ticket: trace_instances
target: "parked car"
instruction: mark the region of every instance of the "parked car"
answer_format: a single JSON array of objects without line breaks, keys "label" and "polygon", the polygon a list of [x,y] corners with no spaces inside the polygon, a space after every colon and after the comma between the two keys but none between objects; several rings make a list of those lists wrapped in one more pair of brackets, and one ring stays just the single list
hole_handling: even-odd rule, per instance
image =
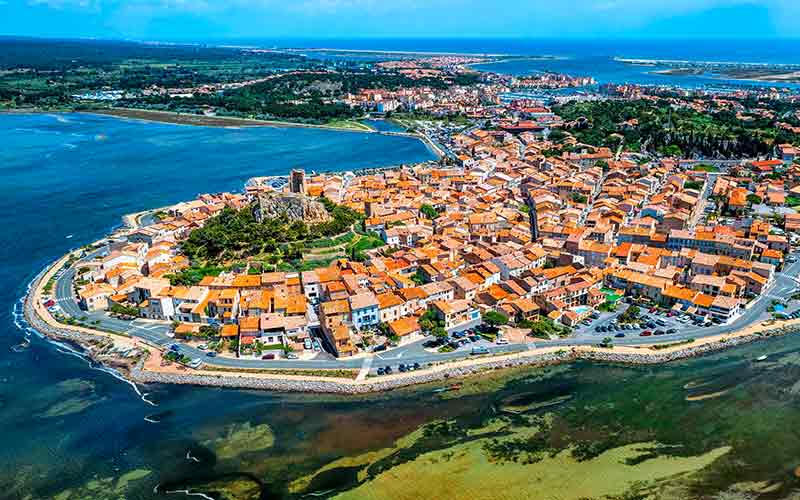
[{"label": "parked car", "polygon": [[502,337],[498,337],[495,339],[495,343],[498,345],[505,345],[509,344],[509,343],[508,339]]},{"label": "parked car", "polygon": [[658,329],[653,332],[655,336],[663,335],[666,333],[662,330]]},{"label": "parked car", "polygon": [[474,346],[471,351],[471,355],[477,355],[488,354],[489,352],[488,348],[487,348],[483,346]]},{"label": "parked car", "polygon": [[286,354],[286,358],[288,359],[295,360],[299,359],[299,357],[296,353],[290,352]]},{"label": "parked car", "polygon": [[416,370],[417,370],[421,369],[421,365],[419,363],[415,362],[413,365],[413,369]]},{"label": "parked car", "polygon": [[617,338],[621,338],[625,337],[625,333],[618,333],[614,336]]},{"label": "parked car", "polygon": [[194,358],[190,363],[189,366],[194,369],[198,369],[202,364],[202,360],[198,358]]},{"label": "parked car", "polygon": [[314,347],[312,345],[312,341],[310,338],[306,338],[304,341],[304,347],[306,350],[310,350]]},{"label": "parked car", "polygon": [[677,332],[677,330],[673,328],[669,328],[671,329],[666,330],[666,334],[673,334]]},{"label": "parked car", "polygon": [[265,354],[260,358],[263,360],[274,360],[275,358],[275,354],[273,353],[267,353],[269,354]]},{"label": "parked car", "polygon": [[377,374],[377,375],[381,376],[385,374],[385,372],[383,368],[378,368],[376,372]]},{"label": "parked car", "polygon": [[652,335],[652,332],[649,330],[645,330],[638,335],[641,337],[648,337]]},{"label": "parked car", "polygon": [[380,345],[376,345],[373,349],[373,352],[379,352],[387,350],[387,348],[385,344],[378,344]]},{"label": "parked car", "polygon": [[384,372],[386,375],[390,375],[392,372],[392,368],[389,366],[388,366],[384,368]]},{"label": "parked car", "polygon": [[474,343],[480,341],[481,339],[481,337],[477,335],[471,335],[468,337],[470,341]]},{"label": "parked car", "polygon": [[398,370],[402,373],[404,373],[408,371],[405,364],[401,363],[400,365],[399,363]]}]

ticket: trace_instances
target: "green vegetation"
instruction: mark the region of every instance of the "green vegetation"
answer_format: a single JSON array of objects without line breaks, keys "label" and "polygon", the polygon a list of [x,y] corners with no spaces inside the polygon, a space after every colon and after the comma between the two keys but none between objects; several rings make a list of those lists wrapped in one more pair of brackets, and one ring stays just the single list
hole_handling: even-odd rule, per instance
[{"label": "green vegetation", "polygon": [[315,70],[288,72],[263,81],[221,94],[204,94],[186,98],[174,98],[164,95],[144,97],[120,101],[121,106],[173,111],[188,110],[197,110],[209,107],[216,109],[219,115],[266,120],[290,120],[296,122],[316,124],[332,124],[365,130],[369,128],[352,120],[361,116],[363,111],[332,100],[348,93],[356,93],[363,89],[388,89],[422,87],[445,88],[456,83],[456,79],[430,78],[414,79],[395,72],[370,72],[341,69],[337,72],[323,72]]},{"label": "green vegetation", "polygon": [[584,195],[576,192],[571,194],[571,200],[576,203],[581,204],[585,204],[588,200],[587,196]]},{"label": "green vegetation", "polygon": [[640,310],[638,306],[634,305],[630,305],[618,318],[618,323],[630,323],[635,322],[639,318]]},{"label": "green vegetation", "polygon": [[761,197],[758,196],[754,194],[748,194],[746,198],[746,201],[752,205],[753,204],[761,204],[762,200]]},{"label": "green vegetation", "polygon": [[351,260],[361,262],[367,260],[366,251],[382,247],[385,244],[381,237],[375,233],[371,232],[364,236],[358,235],[356,239],[346,247],[346,253]]},{"label": "green vegetation", "polygon": [[690,344],[696,340],[690,338],[685,340],[675,342],[666,344],[658,344],[651,346],[651,349],[656,350],[661,350],[673,347]]},{"label": "green vegetation", "polygon": [[691,170],[695,171],[712,172],[719,172],[719,168],[715,166],[706,164],[700,164],[691,168]]},{"label": "green vegetation", "polygon": [[698,191],[702,190],[703,184],[703,182],[699,181],[688,181],[684,183],[684,189],[689,190],[694,190]]},{"label": "green vegetation", "polygon": [[[774,144],[797,142],[798,138],[792,133],[775,127],[775,119],[758,118],[748,121],[739,120],[734,110],[720,109],[710,113],[701,113],[688,108],[673,109],[666,101],[655,103],[639,99],[638,101],[608,101],[572,102],[554,108],[554,112],[570,122],[583,118],[576,127],[570,130],[580,142],[597,146],[618,147],[621,138],[625,147],[630,150],[680,157],[699,155],[709,157],[720,156],[730,158],[752,157],[771,154]],[[621,127],[620,123],[632,119],[638,120],[638,127]],[[757,103],[763,107],[779,106],[771,101]]]},{"label": "green vegetation", "polygon": [[430,219],[433,220],[439,217],[440,214],[438,212],[435,208],[428,204],[423,204],[420,208],[420,212]]},{"label": "green vegetation", "polygon": [[218,276],[225,268],[218,266],[193,266],[178,272],[180,273],[166,275],[165,277],[169,279],[172,286],[190,286],[197,285],[205,276]]},{"label": "green vegetation", "polygon": [[427,309],[419,318],[418,323],[422,331],[426,335],[432,335],[438,338],[447,338],[447,333],[444,327],[445,326],[444,321],[439,318],[431,309]]},{"label": "green vegetation", "polygon": [[258,374],[283,375],[310,376],[315,377],[338,378],[354,379],[357,377],[359,370],[335,369],[280,369],[276,368],[264,369],[232,368],[227,368],[216,365],[209,365],[202,367],[205,371],[228,372],[239,373],[244,372]]},{"label": "green vegetation", "polygon": [[483,322],[487,324],[491,327],[496,330],[500,326],[508,324],[508,317],[500,312],[494,311],[486,311],[482,316]]},{"label": "green vegetation", "polygon": [[131,316],[138,317],[140,312],[139,308],[130,306],[123,306],[119,304],[115,303],[109,303],[108,311],[112,313]]},{"label": "green vegetation", "polygon": [[[181,249],[195,264],[204,262],[204,267],[222,262],[251,257],[259,257],[271,264],[279,264],[283,260],[300,260],[303,243],[321,238],[328,238],[343,233],[355,223],[363,219],[362,215],[345,207],[336,205],[327,200],[321,199],[332,217],[330,221],[310,226],[301,221],[290,221],[285,216],[257,221],[252,207],[237,211],[227,208],[206,222],[204,226],[191,232],[188,238],[182,242]],[[371,245],[375,242],[370,240],[366,245]],[[356,251],[363,251],[360,246]]]},{"label": "green vegetation", "polygon": [[86,107],[73,99],[72,95],[103,89],[137,90],[152,87],[189,87],[204,84],[233,82],[265,77],[280,69],[295,68],[316,68],[320,64],[297,55],[278,53],[255,53],[243,49],[181,45],[154,45],[121,41],[71,40],[56,40],[8,38],[0,41],[0,107],[15,108],[32,107],[55,109],[81,108]]},{"label": "green vegetation", "polygon": [[570,331],[565,327],[556,324],[548,318],[543,318],[532,323],[529,335],[533,337],[547,340],[554,336],[565,336]]}]

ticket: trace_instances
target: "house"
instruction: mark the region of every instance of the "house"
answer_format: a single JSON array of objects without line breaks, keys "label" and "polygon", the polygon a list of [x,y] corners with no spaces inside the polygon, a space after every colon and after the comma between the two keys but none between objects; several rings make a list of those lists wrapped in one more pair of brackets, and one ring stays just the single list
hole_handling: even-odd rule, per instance
[{"label": "house", "polygon": [[349,301],[350,305],[352,322],[353,326],[357,329],[361,329],[376,325],[380,322],[379,302],[373,292],[364,292],[349,297]]},{"label": "house", "polygon": [[465,328],[469,326],[478,324],[481,320],[479,311],[471,306],[469,302],[465,300],[455,300],[448,302],[439,300],[431,303],[431,307],[436,317],[444,322],[445,328],[448,332]]},{"label": "house", "polygon": [[406,302],[393,292],[387,292],[376,296],[379,306],[380,322],[385,323],[396,321],[408,313],[405,307]]},{"label": "house", "polygon": [[392,321],[388,323],[389,330],[392,334],[400,339],[398,344],[403,345],[415,342],[423,338],[422,332],[416,317],[410,316]]},{"label": "house", "polygon": [[105,283],[90,283],[81,289],[79,293],[80,299],[80,306],[84,309],[91,312],[101,310],[106,310],[108,307],[108,298],[116,293],[115,292],[114,288]]}]

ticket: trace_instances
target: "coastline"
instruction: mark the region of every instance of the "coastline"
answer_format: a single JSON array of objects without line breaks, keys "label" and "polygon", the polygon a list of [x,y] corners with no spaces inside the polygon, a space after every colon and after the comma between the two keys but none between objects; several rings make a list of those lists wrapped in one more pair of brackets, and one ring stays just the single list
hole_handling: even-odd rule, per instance
[{"label": "coastline", "polygon": [[144,121],[158,123],[166,123],[176,125],[182,125],[216,127],[244,127],[311,128],[346,132],[377,133],[378,131],[365,125],[363,129],[359,128],[320,124],[310,124],[276,120],[263,120],[243,118],[228,116],[209,116],[175,112],[129,108],[110,108],[101,109],[74,111],[78,113]]},{"label": "coastline", "polygon": [[[141,339],[85,327],[59,323],[41,303],[44,285],[69,260],[69,253],[51,265],[34,280],[24,300],[23,312],[26,322],[39,333],[53,340],[67,343],[80,349],[90,359],[119,373],[125,379],[134,383],[159,383],[292,392],[348,394],[352,395],[386,391],[415,385],[462,379],[491,371],[528,366],[539,366],[584,361],[638,365],[655,365],[696,357],[771,338],[800,332],[800,320],[768,324],[760,323],[733,333],[700,339],[691,343],[657,344],[638,347],[546,346],[511,354],[471,358],[436,364],[422,370],[379,377],[368,377],[362,380],[309,374],[305,375],[298,374],[299,370],[286,370],[292,374],[261,373],[245,370],[234,372],[224,372],[207,369],[192,370],[170,366],[164,367],[159,364],[161,349]],[[126,225],[131,226],[142,213],[125,216]],[[273,369],[280,372],[280,365]]]}]

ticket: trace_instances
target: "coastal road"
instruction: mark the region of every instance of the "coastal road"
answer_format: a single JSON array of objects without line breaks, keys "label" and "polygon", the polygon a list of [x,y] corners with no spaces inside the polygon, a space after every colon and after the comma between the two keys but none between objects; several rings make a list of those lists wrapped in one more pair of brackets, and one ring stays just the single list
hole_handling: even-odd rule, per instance
[{"label": "coastal road", "polygon": [[[782,272],[777,273],[766,292],[753,301],[744,312],[728,324],[700,327],[680,325],[677,333],[658,338],[632,336],[613,340],[614,345],[636,346],[675,342],[719,335],[734,332],[752,325],[770,316],[768,310],[773,300],[786,300],[800,288],[800,261],[787,266]],[[55,283],[54,290],[56,301],[64,313],[77,319],[86,318],[84,322],[90,324],[94,322],[103,329],[135,337],[157,346],[164,347],[175,342],[168,335],[171,323],[141,319],[126,321],[113,318],[102,312],[89,313],[79,309],[72,285],[77,264],[62,273]],[[208,358],[205,352],[181,343],[179,352],[193,358],[199,358],[209,365],[231,368],[351,369],[361,369],[367,362],[365,357],[330,360],[268,360],[218,357]],[[396,367],[399,363],[423,365],[470,358],[470,346],[448,353],[429,352],[423,349],[421,341],[412,344],[375,354],[371,362],[371,370],[387,366]],[[600,341],[596,335],[580,334],[576,337],[524,344],[498,345],[483,343],[492,354],[504,354],[524,351],[534,347],[595,345]],[[101,249],[86,255],[88,259],[100,254],[105,250]]]}]

